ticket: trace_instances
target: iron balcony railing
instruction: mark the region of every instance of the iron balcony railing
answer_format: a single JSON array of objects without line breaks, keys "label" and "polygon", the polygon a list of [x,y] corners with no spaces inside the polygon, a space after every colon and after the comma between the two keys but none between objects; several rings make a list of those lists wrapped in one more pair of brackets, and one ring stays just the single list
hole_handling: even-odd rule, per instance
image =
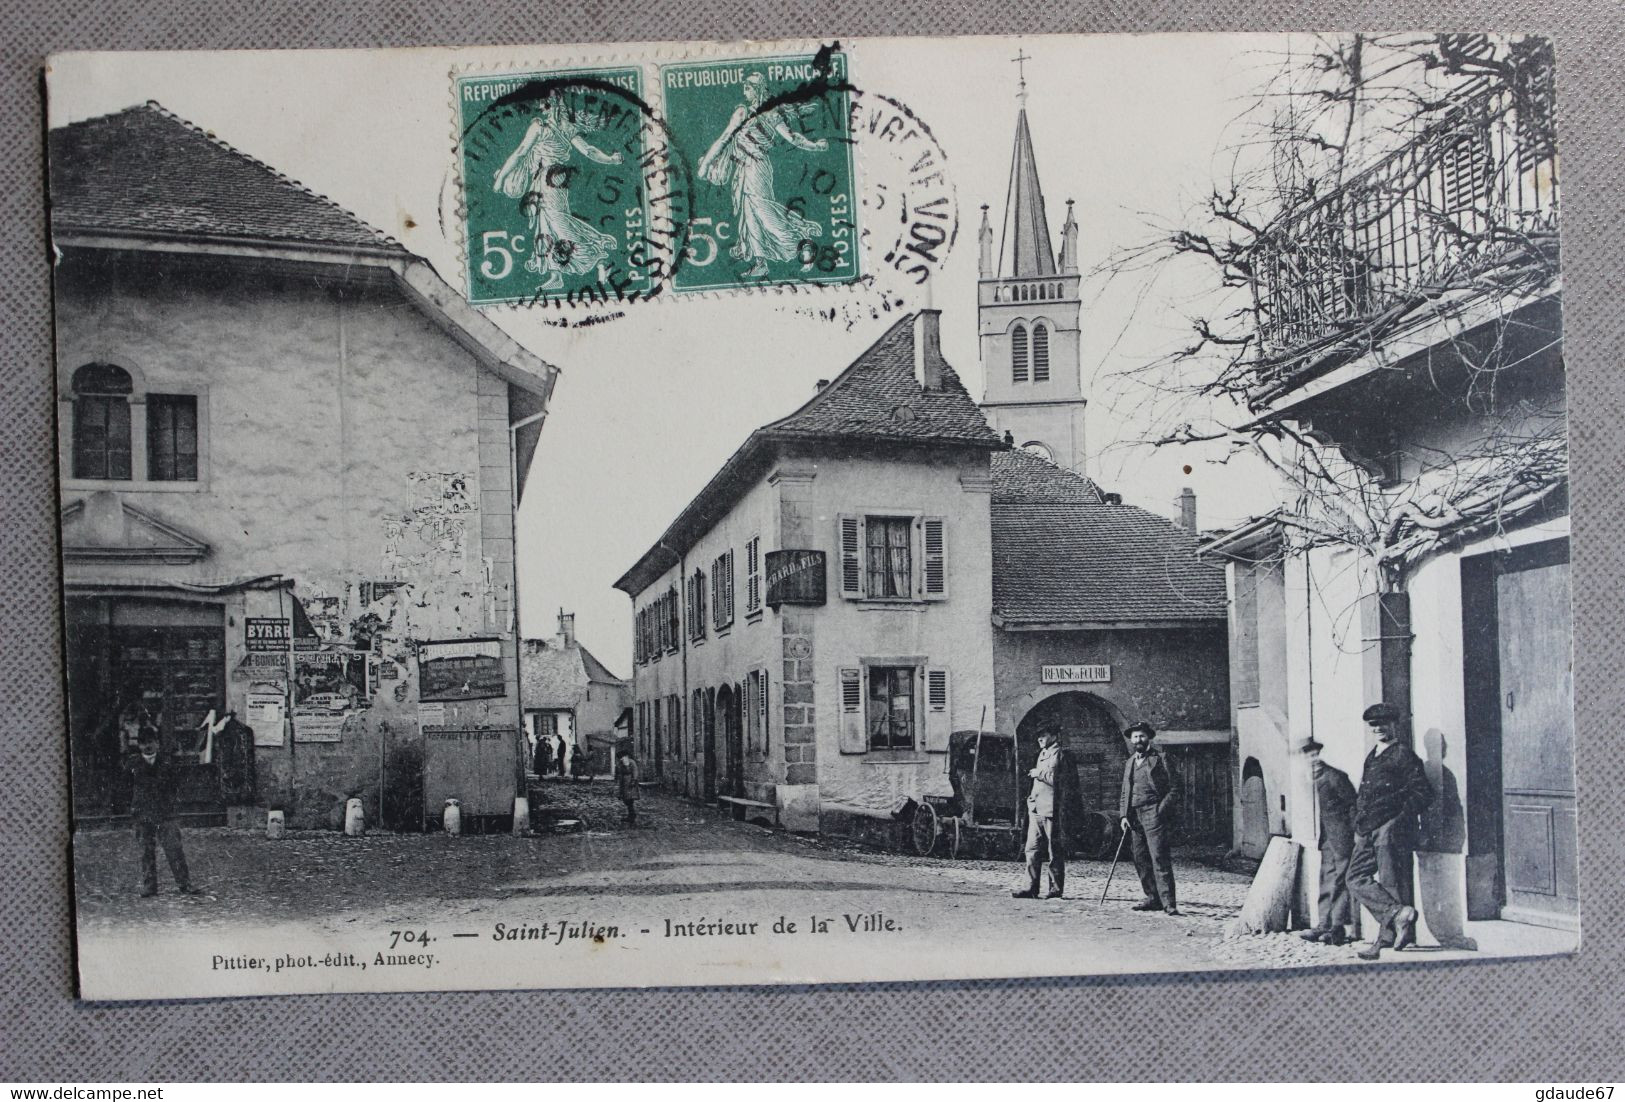
[{"label": "iron balcony railing", "polygon": [[1550,95],[1527,83],[1518,96],[1501,86],[1468,95],[1410,141],[1313,202],[1283,214],[1268,226],[1255,251],[1252,275],[1262,360],[1259,381],[1262,390],[1280,392],[1347,348],[1347,341],[1368,332],[1376,340],[1375,323],[1408,313],[1408,307],[1517,266],[1517,260],[1555,254],[1558,213],[1557,155],[1553,133]]}]

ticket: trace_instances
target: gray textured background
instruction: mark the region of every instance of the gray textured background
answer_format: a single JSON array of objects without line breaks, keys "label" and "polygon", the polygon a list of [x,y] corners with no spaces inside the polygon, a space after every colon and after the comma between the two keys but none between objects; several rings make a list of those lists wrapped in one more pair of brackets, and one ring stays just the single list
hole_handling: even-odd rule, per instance
[{"label": "gray textured background", "polygon": [[[392,0],[57,4],[30,0],[0,19],[5,84],[0,104],[0,363],[6,394],[0,425],[4,646],[0,683],[0,1080],[389,1079],[778,1079],[1019,1078],[1608,1080],[1623,1078],[1622,821],[1620,741],[1610,718],[1622,712],[1619,600],[1625,508],[1613,479],[1625,451],[1621,234],[1625,13],[1618,0],[1405,0],[1163,0],[826,2],[794,6],[750,0],[677,0],[665,4]],[[82,1005],[73,1001],[53,445],[40,65],[50,50],[109,48],[363,47],[549,41],[1020,32],[1335,29],[1536,30],[1558,44],[1573,455],[1583,952],[1572,960],[1183,977],[822,987],[298,997],[160,1004]]]}]

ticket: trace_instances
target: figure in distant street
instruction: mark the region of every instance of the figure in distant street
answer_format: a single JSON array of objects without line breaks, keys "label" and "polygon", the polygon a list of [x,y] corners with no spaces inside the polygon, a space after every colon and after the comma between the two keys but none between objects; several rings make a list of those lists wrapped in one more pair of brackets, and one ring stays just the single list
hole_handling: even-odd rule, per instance
[{"label": "figure in distant street", "polygon": [[538,777],[545,777],[549,774],[552,761],[552,742],[545,733],[536,737],[533,761],[533,770]]},{"label": "figure in distant street", "polygon": [[1346,927],[1352,920],[1352,910],[1346,877],[1354,843],[1354,819],[1357,797],[1355,789],[1347,774],[1326,763],[1320,756],[1323,745],[1310,736],[1300,745],[1311,769],[1315,803],[1319,858],[1319,892],[1317,925],[1299,935],[1305,940],[1342,946],[1348,940]]},{"label": "figure in distant street", "polygon": [[1028,884],[1024,890],[1011,891],[1014,898],[1036,898],[1039,894],[1040,870],[1047,857],[1049,887],[1045,898],[1063,897],[1066,863],[1064,809],[1066,805],[1064,787],[1075,780],[1076,774],[1069,756],[1059,743],[1058,730],[1052,725],[1043,728],[1038,737],[1039,754],[1034,768],[1028,772],[1032,784],[1027,799],[1028,820],[1025,849]]},{"label": "figure in distant street", "polygon": [[626,807],[625,822],[634,826],[637,824],[636,806],[640,797],[639,778],[639,769],[629,744],[623,744],[618,748],[614,774],[618,797]]},{"label": "figure in distant street", "polygon": [[1126,731],[1134,750],[1125,766],[1119,810],[1122,830],[1130,835],[1133,858],[1145,897],[1132,909],[1178,915],[1170,848],[1172,824],[1176,794],[1174,779],[1161,753],[1151,746],[1157,732],[1148,724],[1139,722]]},{"label": "figure in distant street", "polygon": [[1373,914],[1380,925],[1371,943],[1357,953],[1362,959],[1377,960],[1383,948],[1403,949],[1414,942],[1418,914],[1413,905],[1413,854],[1417,839],[1419,815],[1432,800],[1433,791],[1418,755],[1397,739],[1400,714],[1391,704],[1379,703],[1366,708],[1362,718],[1376,741],[1364,764],[1354,817],[1354,842],[1345,883],[1353,898]]},{"label": "figure in distant street", "polygon": [[767,261],[799,260],[805,243],[822,235],[822,226],[777,201],[774,182],[774,148],[783,144],[811,153],[828,149],[828,140],[808,138],[796,129],[795,109],[788,104],[762,109],[768,97],[766,80],[760,72],[751,72],[741,84],[745,103],[736,108],[723,132],[702,157],[697,167],[699,177],[716,186],[730,187],[737,239],[729,255],[750,265],[741,273],[744,278],[757,278],[768,275]]},{"label": "figure in distant street", "polygon": [[178,781],[171,756],[161,750],[159,730],[148,722],[143,722],[138,735],[138,753],[127,763],[133,782],[131,815],[141,851],[142,897],[152,897],[158,894],[156,847],[161,845],[178,891],[188,895],[201,895],[203,891],[192,884],[176,819],[175,800]]},{"label": "figure in distant street", "polygon": [[557,777],[566,777],[567,760],[567,745],[561,733],[556,738],[554,749],[555,753]]}]

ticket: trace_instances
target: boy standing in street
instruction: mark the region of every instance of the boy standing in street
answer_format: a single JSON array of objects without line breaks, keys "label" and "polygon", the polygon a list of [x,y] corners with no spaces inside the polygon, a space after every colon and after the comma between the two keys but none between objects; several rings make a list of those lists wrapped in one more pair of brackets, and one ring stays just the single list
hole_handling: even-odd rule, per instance
[{"label": "boy standing in street", "polygon": [[129,766],[133,782],[131,814],[141,851],[142,898],[157,896],[156,846],[161,844],[172,875],[180,892],[189,895],[202,895],[202,890],[192,885],[175,816],[175,800],[177,781],[171,757],[160,749],[159,731],[149,723],[143,722],[138,735],[138,754],[131,759]]}]

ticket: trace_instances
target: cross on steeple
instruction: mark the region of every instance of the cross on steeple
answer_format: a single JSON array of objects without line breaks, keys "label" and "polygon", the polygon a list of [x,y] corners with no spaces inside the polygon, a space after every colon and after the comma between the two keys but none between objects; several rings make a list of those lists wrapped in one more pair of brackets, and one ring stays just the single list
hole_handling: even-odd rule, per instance
[{"label": "cross on steeple", "polygon": [[1026,55],[1022,49],[1018,46],[1018,54],[1010,60],[1018,65],[1018,78],[1019,82],[1018,95],[1018,100],[1024,103],[1026,96],[1026,88],[1024,72],[1024,62],[1032,59],[1031,55]]}]

